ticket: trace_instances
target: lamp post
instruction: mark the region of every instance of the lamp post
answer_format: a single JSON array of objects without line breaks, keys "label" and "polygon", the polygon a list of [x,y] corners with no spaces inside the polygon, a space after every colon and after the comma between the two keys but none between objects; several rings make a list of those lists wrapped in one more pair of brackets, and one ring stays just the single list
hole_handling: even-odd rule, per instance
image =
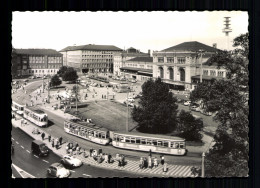
[{"label": "lamp post", "polygon": [[204,164],[205,154],[203,151],[202,156],[202,170],[201,177],[204,178],[205,176],[205,168]]},{"label": "lamp post", "polygon": [[202,83],[202,54],[203,56],[205,51],[201,49],[200,49],[198,54],[200,55],[200,83]]},{"label": "lamp post", "polygon": [[75,93],[76,101],[76,115],[78,112],[77,104],[78,96],[78,81],[80,80],[76,79],[76,89]]},{"label": "lamp post", "polygon": [[126,102],[127,106],[127,111],[126,124],[126,132],[128,132],[128,114],[129,116],[128,107],[128,95],[129,93],[127,91],[127,98]]}]

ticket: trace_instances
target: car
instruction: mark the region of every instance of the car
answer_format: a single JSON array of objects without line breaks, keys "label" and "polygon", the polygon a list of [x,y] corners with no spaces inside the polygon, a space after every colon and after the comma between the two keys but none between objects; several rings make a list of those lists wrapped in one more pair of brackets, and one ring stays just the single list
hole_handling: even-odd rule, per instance
[{"label": "car", "polygon": [[125,100],[128,100],[130,102],[134,102],[135,101],[134,98],[130,97],[129,97]]},{"label": "car", "polygon": [[70,174],[70,170],[66,169],[61,163],[53,163],[47,170],[48,175],[49,175],[60,178],[64,178],[69,176]]},{"label": "car", "polygon": [[189,106],[191,103],[191,101],[185,101],[184,104],[185,106]]},{"label": "car", "polygon": [[23,82],[28,82],[29,80],[28,79],[24,79]]},{"label": "car", "polygon": [[[128,102],[128,106],[130,107],[134,107],[134,104],[130,102]],[[127,101],[124,101],[124,104],[127,105]]]},{"label": "car", "polygon": [[61,158],[61,163],[64,165],[68,165],[74,167],[78,167],[82,165],[83,164],[82,161],[73,156],[69,155],[64,155],[62,159]]},{"label": "car", "polygon": [[197,106],[196,105],[193,105],[193,107],[192,105],[190,109],[193,111],[196,111]]},{"label": "car", "polygon": [[111,84],[107,84],[107,87],[113,87],[113,85]]}]

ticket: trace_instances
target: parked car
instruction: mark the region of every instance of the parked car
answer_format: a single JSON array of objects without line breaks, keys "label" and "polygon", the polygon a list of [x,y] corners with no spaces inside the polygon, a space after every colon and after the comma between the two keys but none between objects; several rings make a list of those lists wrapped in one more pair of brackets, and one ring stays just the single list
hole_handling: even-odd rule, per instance
[{"label": "parked car", "polygon": [[134,98],[130,97],[129,97],[125,100],[128,100],[130,102],[134,102],[135,101]]},{"label": "parked car", "polygon": [[29,79],[35,79],[37,77],[35,76],[30,76]]},{"label": "parked car", "polygon": [[[130,102],[128,102],[128,106],[130,107],[134,107],[134,104]],[[124,101],[124,104],[127,105],[127,101]]]},{"label": "parked car", "polygon": [[83,164],[82,161],[73,156],[69,155],[64,155],[62,159],[61,158],[61,163],[64,165],[68,165],[74,167],[78,167],[82,165]]},{"label": "parked car", "polygon": [[49,175],[60,178],[64,178],[69,176],[70,175],[70,171],[64,167],[61,163],[53,163],[47,170],[48,175]]},{"label": "parked car", "polygon": [[185,106],[189,106],[191,103],[191,101],[185,101],[184,104]]},{"label": "parked car", "polygon": [[197,106],[195,105],[194,105],[189,108],[193,111],[196,111]]},{"label": "parked car", "polygon": [[26,82],[30,81],[27,79],[22,80],[25,82]]}]

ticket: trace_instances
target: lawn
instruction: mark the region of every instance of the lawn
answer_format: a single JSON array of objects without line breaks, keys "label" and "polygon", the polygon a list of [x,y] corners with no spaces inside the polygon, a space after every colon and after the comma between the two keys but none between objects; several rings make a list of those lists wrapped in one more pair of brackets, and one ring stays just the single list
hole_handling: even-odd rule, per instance
[{"label": "lawn", "polygon": [[[126,118],[127,110],[126,106],[123,105],[119,103],[112,101],[98,101],[96,102],[89,102],[87,107],[85,108],[78,108],[78,112],[79,111],[81,116],[86,117],[84,118],[92,119],[93,123],[94,123],[99,126],[104,127],[110,130],[115,131],[125,131],[126,129]],[[130,114],[131,114],[131,110],[129,107],[129,122],[128,120],[129,130],[130,130],[136,127],[137,123],[133,121]],[[73,111],[75,110],[74,108]]]}]

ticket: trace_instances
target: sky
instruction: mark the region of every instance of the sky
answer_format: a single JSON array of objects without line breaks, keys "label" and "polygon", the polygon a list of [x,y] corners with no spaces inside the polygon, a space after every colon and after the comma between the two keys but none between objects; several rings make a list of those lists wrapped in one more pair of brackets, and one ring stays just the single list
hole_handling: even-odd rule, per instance
[{"label": "sky", "polygon": [[[162,50],[181,43],[191,41],[197,41],[210,46],[214,43],[217,43],[217,48],[222,49],[232,49],[232,40],[241,34],[248,32],[248,13],[240,11],[212,11],[214,12],[206,11],[202,12],[190,11],[183,12],[173,11],[163,12],[165,11],[141,12],[113,12],[109,11],[103,12],[34,12],[13,12],[12,17],[12,44],[14,48],[47,48],[54,49],[58,51],[68,46],[93,44],[100,45],[113,45],[123,49],[133,47],[144,52]],[[230,26],[232,30],[228,37],[222,31],[224,28],[224,17],[231,17]]]}]

